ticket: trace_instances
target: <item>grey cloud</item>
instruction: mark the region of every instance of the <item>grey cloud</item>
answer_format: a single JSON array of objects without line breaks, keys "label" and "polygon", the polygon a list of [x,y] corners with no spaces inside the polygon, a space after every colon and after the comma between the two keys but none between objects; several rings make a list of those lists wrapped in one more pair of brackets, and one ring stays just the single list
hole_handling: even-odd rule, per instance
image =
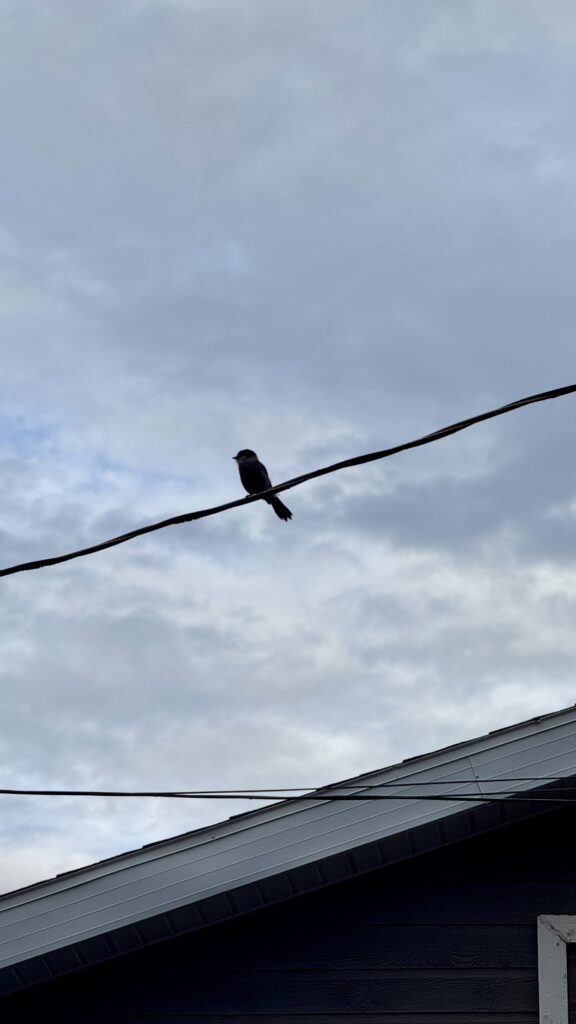
[{"label": "grey cloud", "polygon": [[[572,127],[574,17],[564,4],[491,0],[269,2],[265,0],[134,0],[77,4],[23,2],[0,11],[7,56],[0,71],[1,174],[0,309],[2,364],[0,559],[3,565],[82,546],[141,524],[242,495],[231,456],[243,445],[257,449],[276,482],[328,462],[403,441],[516,397],[573,380],[575,154]],[[512,415],[428,448],[297,488],[286,496],[295,516],[286,528],[260,503],[190,527],[170,529],[65,567],[8,578],[1,587],[0,673],[5,701],[0,764],[7,783],[98,786],[320,784],[572,702],[574,566],[573,399]],[[35,801],[8,804],[2,821],[4,885],[165,836],[242,808]]]}]

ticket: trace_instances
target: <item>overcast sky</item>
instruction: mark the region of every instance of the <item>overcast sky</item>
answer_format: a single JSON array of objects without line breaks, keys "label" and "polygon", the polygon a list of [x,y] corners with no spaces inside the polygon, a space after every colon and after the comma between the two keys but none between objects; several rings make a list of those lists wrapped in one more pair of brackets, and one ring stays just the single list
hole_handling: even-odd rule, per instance
[{"label": "overcast sky", "polygon": [[[0,0],[0,464],[0,565],[61,553],[162,518],[242,496],[233,456],[240,447],[255,448],[276,482],[339,459],[397,443],[521,396],[576,381],[576,11],[569,0],[68,0]],[[575,398],[565,398],[504,417],[427,448],[305,485],[285,495],[295,517],[286,525],[260,502],[68,564],[0,580],[0,787],[177,789],[328,784],[576,701],[576,547]],[[3,799],[0,818],[0,889],[4,890],[237,813],[243,804]]]}]

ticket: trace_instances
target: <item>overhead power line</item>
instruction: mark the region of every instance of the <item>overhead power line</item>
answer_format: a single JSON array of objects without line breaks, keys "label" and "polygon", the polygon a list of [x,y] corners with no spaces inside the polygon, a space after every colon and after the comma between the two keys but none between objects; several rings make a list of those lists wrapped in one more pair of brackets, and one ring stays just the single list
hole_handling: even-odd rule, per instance
[{"label": "overhead power line", "polygon": [[[576,786],[564,786],[562,790],[543,794],[540,790],[534,795],[527,791],[509,790],[488,791],[481,793],[438,793],[427,791],[423,793],[382,793],[378,785],[370,788],[380,790],[374,793],[367,790],[351,792],[341,792],[347,788],[342,786],[333,791],[302,791],[298,789],[241,790],[192,790],[170,791],[139,790],[135,791],[119,790],[22,789],[18,788],[0,788],[0,795],[11,796],[100,798],[126,798],[135,799],[144,798],[167,799],[270,801],[295,802],[311,801],[342,802],[399,801],[399,800],[485,803],[507,801],[537,803],[576,803],[576,796],[566,795],[576,792]],[[467,780],[472,785],[477,780]],[[542,781],[549,782],[550,778]]]},{"label": "overhead power line", "polygon": [[479,423],[508,413],[529,405],[561,397],[576,392],[576,384],[531,395],[502,406],[449,425],[416,439],[390,448],[347,459],[288,480],[265,491],[217,506],[180,515],[152,524],[141,527],[95,545],[57,556],[31,561],[0,569],[0,577],[55,565],[107,549],[152,532],[168,527],[198,520],[265,498],[300,485],[310,480],[345,469],[390,457],[405,451],[435,442]]}]

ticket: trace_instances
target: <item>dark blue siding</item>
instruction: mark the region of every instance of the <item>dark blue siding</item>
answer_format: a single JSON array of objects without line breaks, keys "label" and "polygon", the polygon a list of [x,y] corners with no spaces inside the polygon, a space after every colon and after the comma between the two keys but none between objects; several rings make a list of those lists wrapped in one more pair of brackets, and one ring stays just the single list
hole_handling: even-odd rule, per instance
[{"label": "dark blue siding", "polygon": [[576,812],[568,809],[500,829],[330,887],[187,936],[178,937],[0,999],[1,1021],[38,1020],[88,1022],[229,1024],[236,1019],[246,1024],[489,1024],[538,1024],[536,920],[538,913],[576,913],[576,859],[572,852]]}]

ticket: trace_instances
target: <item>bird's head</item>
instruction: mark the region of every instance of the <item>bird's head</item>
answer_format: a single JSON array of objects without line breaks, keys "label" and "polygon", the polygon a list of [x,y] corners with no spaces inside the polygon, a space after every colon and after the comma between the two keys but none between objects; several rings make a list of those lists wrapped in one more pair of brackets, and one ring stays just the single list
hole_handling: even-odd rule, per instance
[{"label": "bird's head", "polygon": [[238,452],[233,458],[238,464],[244,463],[253,460],[257,460],[257,456],[255,452],[251,450],[247,449],[243,449]]}]

